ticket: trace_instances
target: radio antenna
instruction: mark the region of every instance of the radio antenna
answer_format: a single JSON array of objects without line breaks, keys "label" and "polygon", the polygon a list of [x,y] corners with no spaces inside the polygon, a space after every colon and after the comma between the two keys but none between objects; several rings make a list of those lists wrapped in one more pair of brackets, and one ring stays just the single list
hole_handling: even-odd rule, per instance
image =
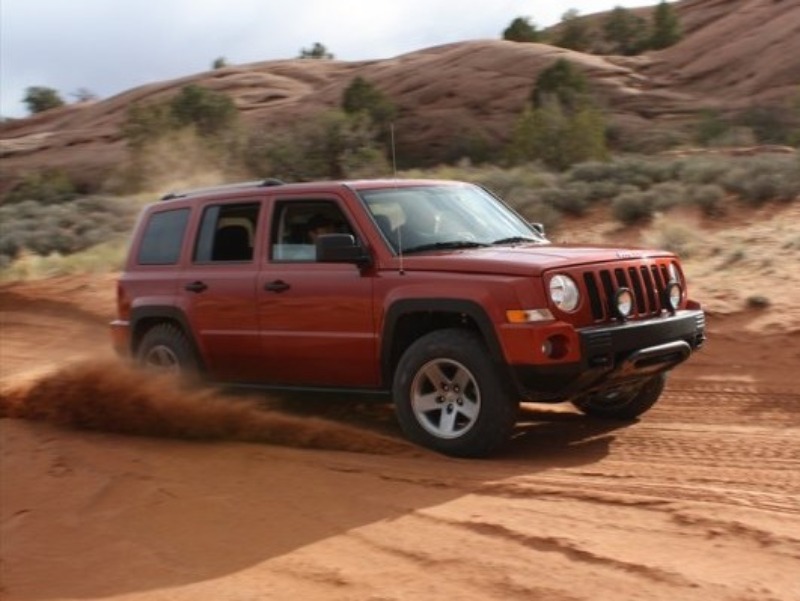
[{"label": "radio antenna", "polygon": [[[402,227],[398,225],[397,232],[397,238],[399,262],[399,275],[405,275],[404,264],[402,234]],[[390,123],[390,139],[392,159],[393,179],[397,180],[396,149],[394,130],[394,123]]]},{"label": "radio antenna", "polygon": [[390,138],[392,159],[393,177],[397,179],[396,151],[395,139],[394,128],[394,124],[390,122]]}]

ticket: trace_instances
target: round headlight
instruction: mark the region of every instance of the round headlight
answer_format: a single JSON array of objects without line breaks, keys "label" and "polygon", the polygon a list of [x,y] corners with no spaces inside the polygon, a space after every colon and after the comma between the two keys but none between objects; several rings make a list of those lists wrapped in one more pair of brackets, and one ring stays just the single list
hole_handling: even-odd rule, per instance
[{"label": "round headlight", "polygon": [[682,289],[679,283],[674,280],[667,285],[666,292],[667,307],[671,313],[675,313],[680,304],[682,296]]},{"label": "round headlight", "polygon": [[617,314],[620,318],[625,319],[631,314],[633,307],[633,296],[631,292],[628,288],[619,288],[615,294],[614,302],[614,306]]},{"label": "round headlight", "polygon": [[568,312],[574,311],[578,306],[580,298],[578,287],[574,280],[568,276],[564,275],[556,275],[550,280],[549,289],[551,299],[558,309]]}]

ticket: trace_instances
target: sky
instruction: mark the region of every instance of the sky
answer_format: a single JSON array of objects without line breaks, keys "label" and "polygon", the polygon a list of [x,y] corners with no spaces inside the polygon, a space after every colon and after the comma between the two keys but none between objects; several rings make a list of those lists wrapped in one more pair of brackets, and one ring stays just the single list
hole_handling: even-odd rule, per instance
[{"label": "sky", "polygon": [[582,16],[619,6],[630,7],[656,4],[655,0],[203,0],[0,0],[0,117],[22,117],[28,113],[22,99],[28,86],[44,86],[56,89],[66,102],[73,102],[77,91],[85,89],[103,99],[142,85],[207,71],[216,58],[223,57],[229,65],[298,57],[301,50],[320,42],[340,60],[380,59],[451,42],[478,39],[497,39],[515,17],[526,17],[541,28],[557,23],[568,9],[577,9]]}]

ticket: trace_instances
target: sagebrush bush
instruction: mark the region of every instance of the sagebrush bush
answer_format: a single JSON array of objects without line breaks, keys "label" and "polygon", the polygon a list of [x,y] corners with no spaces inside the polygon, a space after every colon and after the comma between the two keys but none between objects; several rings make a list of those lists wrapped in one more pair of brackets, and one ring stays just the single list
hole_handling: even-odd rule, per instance
[{"label": "sagebrush bush", "polygon": [[276,132],[270,129],[262,129],[251,132],[245,148],[246,163],[249,169],[261,177],[269,176],[291,181],[308,181],[320,179],[340,179],[353,177],[356,172],[360,175],[368,173],[389,175],[391,169],[377,140],[374,125],[369,118],[360,113],[349,115],[341,111],[334,110],[319,115],[315,118],[297,122],[292,128]]},{"label": "sagebrush bush", "polygon": [[129,231],[133,224],[137,207],[130,205],[119,199],[104,197],[87,197],[60,204],[49,204],[31,200],[0,206],[0,261],[7,265],[26,251],[42,256],[53,254],[68,255],[107,241],[121,233]]},{"label": "sagebrush bush", "polygon": [[607,163],[589,162],[574,166],[566,175],[569,180],[592,182],[612,182],[619,186],[634,186],[640,189],[648,189],[654,184],[674,179],[675,168],[671,161],[659,161],[650,159],[634,157],[619,158]]},{"label": "sagebrush bush", "polygon": [[127,237],[123,236],[115,239],[66,256],[56,253],[42,256],[29,252],[23,252],[14,262],[0,254],[0,281],[14,281],[44,278],[71,274],[94,273],[107,273],[120,270],[124,262],[128,246]]},{"label": "sagebrush bush", "polygon": [[554,208],[549,204],[543,201],[536,190],[517,188],[509,195],[504,199],[529,222],[540,223],[544,226],[546,234],[557,230],[561,220],[562,213]]},{"label": "sagebrush bush", "polygon": [[611,207],[612,215],[617,220],[627,225],[632,225],[647,220],[652,216],[654,209],[655,199],[652,193],[639,191],[637,192],[627,192],[620,195],[613,200]]},{"label": "sagebrush bush", "polygon": [[77,196],[76,186],[67,173],[60,169],[45,169],[27,174],[13,189],[4,196],[2,200],[4,204],[15,203],[21,203],[25,201],[34,201],[45,204],[56,204],[70,200]]},{"label": "sagebrush bush", "polygon": [[667,217],[662,217],[655,222],[653,229],[648,238],[648,243],[658,248],[664,249],[675,253],[685,258],[690,257],[694,251],[696,244],[701,238],[701,234],[694,228],[681,223]]},{"label": "sagebrush bush", "polygon": [[703,213],[708,216],[717,216],[724,213],[724,208],[721,204],[725,196],[725,192],[723,188],[717,184],[708,184],[689,188],[689,202],[694,205],[700,208]]},{"label": "sagebrush bush", "polygon": [[539,198],[546,204],[560,212],[576,216],[580,216],[585,212],[589,205],[589,195],[590,189],[588,185],[582,182],[574,182],[559,188],[545,188],[539,191]]},{"label": "sagebrush bush", "polygon": [[689,196],[687,188],[679,182],[671,181],[666,181],[654,185],[650,190],[655,199],[653,209],[661,211],[665,211],[677,206],[686,204]]}]

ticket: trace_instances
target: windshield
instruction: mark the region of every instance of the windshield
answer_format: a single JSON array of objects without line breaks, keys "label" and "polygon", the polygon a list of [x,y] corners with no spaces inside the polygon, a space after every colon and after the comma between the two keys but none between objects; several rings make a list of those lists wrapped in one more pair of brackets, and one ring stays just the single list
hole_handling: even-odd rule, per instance
[{"label": "windshield", "polygon": [[465,248],[518,243],[547,243],[546,239],[537,232],[517,214],[480,187],[469,184],[445,185],[426,185],[359,191],[361,196],[382,232],[396,253],[409,253],[448,248]]}]

